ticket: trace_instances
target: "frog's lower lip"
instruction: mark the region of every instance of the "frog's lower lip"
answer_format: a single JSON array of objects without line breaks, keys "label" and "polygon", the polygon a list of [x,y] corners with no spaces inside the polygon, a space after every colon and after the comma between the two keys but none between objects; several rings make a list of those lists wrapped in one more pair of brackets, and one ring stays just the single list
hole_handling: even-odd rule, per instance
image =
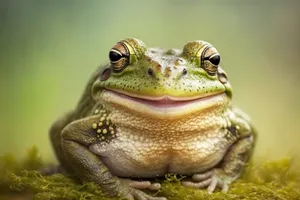
[{"label": "frog's lower lip", "polygon": [[204,109],[222,105],[227,102],[227,97],[224,92],[212,93],[208,95],[204,95],[196,97],[174,97],[166,95],[158,97],[141,96],[135,95],[130,94],[118,91],[114,91],[105,89],[101,95],[102,100],[111,104],[117,105],[145,114],[155,115],[159,115],[164,117],[169,116],[176,116],[185,114],[204,110]]}]

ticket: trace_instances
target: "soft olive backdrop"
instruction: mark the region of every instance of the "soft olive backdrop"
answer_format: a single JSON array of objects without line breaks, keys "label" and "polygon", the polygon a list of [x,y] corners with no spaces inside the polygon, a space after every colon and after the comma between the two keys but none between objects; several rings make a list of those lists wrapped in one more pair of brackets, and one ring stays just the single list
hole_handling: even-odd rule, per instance
[{"label": "soft olive backdrop", "polygon": [[108,61],[108,51],[116,42],[125,37],[136,37],[142,39],[148,46],[173,47],[181,48],[189,40],[201,39],[209,41],[221,52],[222,64],[227,72],[234,89],[234,103],[243,108],[251,117],[260,134],[256,151],[257,157],[278,158],[288,155],[295,155],[299,152],[300,128],[300,91],[299,87],[300,64],[300,0],[280,1],[276,0],[252,1],[204,1],[188,0],[184,1],[176,0],[127,1],[73,0],[47,0],[34,1],[0,0],[0,87],[1,91],[0,118],[1,127],[0,144],[0,155],[6,152],[14,152],[20,156],[24,155],[27,148],[36,145],[45,159],[50,160],[54,158],[48,137],[48,128],[55,119],[70,109],[76,104],[89,77],[97,66]]}]

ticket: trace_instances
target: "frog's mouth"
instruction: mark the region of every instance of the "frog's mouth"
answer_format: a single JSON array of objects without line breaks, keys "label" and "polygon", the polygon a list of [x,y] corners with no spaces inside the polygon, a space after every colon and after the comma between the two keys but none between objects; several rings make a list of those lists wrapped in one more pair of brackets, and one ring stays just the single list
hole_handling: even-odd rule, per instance
[{"label": "frog's mouth", "polygon": [[124,91],[119,91],[104,89],[101,94],[101,98],[104,103],[108,103],[108,105],[112,105],[124,107],[137,112],[144,114],[148,114],[152,115],[166,117],[171,116],[173,117],[186,114],[193,112],[197,112],[218,107],[228,103],[228,98],[224,92],[205,94],[201,96],[189,97],[175,97],[167,95],[157,97],[147,96],[142,96],[134,94],[125,93]]}]

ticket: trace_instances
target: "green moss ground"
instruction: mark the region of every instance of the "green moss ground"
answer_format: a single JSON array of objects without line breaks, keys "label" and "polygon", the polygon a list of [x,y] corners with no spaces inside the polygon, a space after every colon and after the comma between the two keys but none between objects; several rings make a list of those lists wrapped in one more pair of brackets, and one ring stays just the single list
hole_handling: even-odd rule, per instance
[{"label": "green moss ground", "polygon": [[[283,159],[275,162],[267,162],[260,165],[248,166],[242,178],[232,184],[228,193],[217,192],[211,195],[204,190],[189,189],[181,186],[179,180],[173,176],[169,176],[162,183],[162,188],[156,196],[165,196],[170,200],[200,199],[211,200],[222,200],[226,199],[231,200],[278,200],[293,200],[300,199],[300,170],[290,168],[291,164],[289,159]],[[69,178],[59,174],[45,177],[41,175],[35,170],[47,165],[41,159],[36,148],[31,148],[28,152],[27,157],[22,160],[17,160],[13,155],[9,154],[0,157],[0,199],[21,200],[29,199],[42,200],[71,200],[75,199],[86,200],[104,200],[113,199],[105,197],[97,185],[92,183],[78,184]]]}]

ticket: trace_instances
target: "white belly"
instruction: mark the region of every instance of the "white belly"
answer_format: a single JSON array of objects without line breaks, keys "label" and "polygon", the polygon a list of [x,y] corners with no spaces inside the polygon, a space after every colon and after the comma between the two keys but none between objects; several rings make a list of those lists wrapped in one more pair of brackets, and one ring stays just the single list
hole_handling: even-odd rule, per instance
[{"label": "white belly", "polygon": [[181,117],[177,119],[158,119],[136,114],[129,112],[116,109],[111,112],[109,116],[117,128],[115,138],[107,143],[97,143],[90,146],[90,150],[99,156],[107,167],[111,170],[114,175],[125,177],[150,177],[161,176],[170,173],[176,173],[186,175],[203,172],[216,166],[223,158],[228,149],[234,142],[226,137],[227,131],[224,127],[228,126],[227,121],[222,107],[218,107],[190,115]]},{"label": "white belly", "polygon": [[189,175],[202,172],[212,168],[220,162],[223,158],[228,149],[233,144],[222,136],[224,134],[214,134],[213,138],[202,135],[188,140],[174,141],[175,140],[168,141],[160,140],[156,141],[152,141],[148,139],[134,138],[123,138],[121,137],[107,144],[99,143],[91,145],[89,150],[100,156],[105,165],[109,168],[114,175],[125,177],[149,177],[162,176],[168,173],[176,173],[185,175]]}]

